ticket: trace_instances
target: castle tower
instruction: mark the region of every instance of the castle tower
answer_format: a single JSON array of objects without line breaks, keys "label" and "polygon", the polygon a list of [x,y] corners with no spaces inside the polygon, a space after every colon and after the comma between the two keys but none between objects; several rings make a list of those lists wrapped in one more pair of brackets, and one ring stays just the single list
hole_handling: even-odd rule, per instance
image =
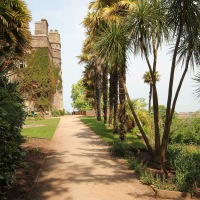
[{"label": "castle tower", "polygon": [[[50,30],[49,35],[49,41],[51,45],[52,49],[53,61],[53,65],[54,63],[55,67],[59,68],[59,74],[62,78],[61,63],[61,50],[60,33],[59,35],[58,30]],[[60,108],[61,111],[63,108],[62,102],[63,104],[62,95],[62,88],[58,88],[56,91],[56,93],[54,95],[54,105],[56,108]]]},{"label": "castle tower", "polygon": [[53,58],[53,62],[55,66],[61,66],[61,50],[60,35],[57,30],[50,30],[49,35],[49,39],[52,49]]},{"label": "castle tower", "polygon": [[61,48],[60,35],[57,30],[51,30],[49,33],[48,28],[48,23],[46,19],[41,19],[41,21],[35,23],[35,33],[36,34],[32,35],[31,45],[33,49],[43,48],[47,48],[48,50],[48,54],[50,63],[52,66],[52,64],[59,69],[59,74],[61,78],[59,80],[57,84],[60,87],[57,87],[54,97],[52,101],[52,106],[57,109],[59,110],[63,110],[62,83],[62,79],[61,60]]},{"label": "castle tower", "polygon": [[48,34],[48,23],[46,19],[41,19],[41,22],[36,22],[35,25],[35,35],[43,35],[47,36]]}]

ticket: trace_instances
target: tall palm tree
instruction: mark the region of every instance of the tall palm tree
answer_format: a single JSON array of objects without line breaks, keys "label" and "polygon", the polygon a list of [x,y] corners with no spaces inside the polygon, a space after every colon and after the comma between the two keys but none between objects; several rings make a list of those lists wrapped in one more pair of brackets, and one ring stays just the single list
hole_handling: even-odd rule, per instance
[{"label": "tall palm tree", "polygon": [[[103,0],[96,0],[92,2],[91,2],[89,6],[90,11],[87,16],[84,20],[83,23],[85,27],[86,27],[88,31],[87,33],[93,38],[97,33],[98,26],[106,23],[104,18],[102,16],[103,9],[112,5],[116,0],[109,1]],[[107,108],[107,103],[106,97],[107,99],[106,91],[107,93],[107,86],[106,84],[103,84],[103,91],[104,107],[104,119],[106,119],[107,111],[106,112]],[[106,67],[108,66],[102,63],[105,62],[101,60],[97,55],[98,53],[93,50],[92,53],[94,55],[95,55],[97,63]],[[98,74],[97,78],[99,77],[100,79],[100,74],[97,72],[100,72],[99,68],[101,67],[99,66],[97,67],[96,68],[96,73]],[[99,91],[100,93],[100,88],[95,88],[97,89],[97,95],[100,99],[100,95],[98,95]],[[99,79],[96,79],[96,84],[100,86],[100,84],[98,84]],[[104,76],[102,77],[106,77],[106,76],[105,73],[103,73]],[[100,105],[99,103],[96,105]],[[104,70],[102,71],[105,72]],[[112,93],[115,94],[117,93]],[[91,52],[89,53],[91,54]],[[104,80],[106,80],[105,78]],[[105,83],[105,81],[103,82]]]},{"label": "tall palm tree", "polygon": [[[95,46],[94,46],[96,50],[103,59],[109,59],[109,62],[114,66],[117,71],[119,78],[119,86],[122,86],[125,81],[126,61],[126,54],[129,46],[129,42],[128,37],[124,37],[127,35],[127,30],[121,28],[124,27],[124,22],[123,24],[119,22],[110,22],[108,23],[103,25],[99,28],[98,35],[94,38],[95,44]],[[125,140],[125,109],[125,98],[123,90],[123,87],[120,87],[120,105],[120,136],[121,140]]]},{"label": "tall palm tree", "polygon": [[[144,83],[145,83],[149,84],[150,88],[149,95],[149,114],[151,111],[151,104],[152,92],[152,88],[153,88],[151,75],[149,71],[146,71],[144,75],[143,74]],[[160,79],[160,74],[159,76],[158,72],[156,72],[156,81],[159,81]]]},{"label": "tall palm tree", "polygon": [[[172,57],[170,77],[169,83],[167,103],[165,124],[161,147],[160,157],[163,162],[166,160],[167,147],[172,120],[175,110],[176,104],[182,84],[190,65],[192,66],[200,64],[199,62],[200,52],[199,54],[200,40],[199,41],[200,33],[200,4],[199,0],[193,0],[189,1],[185,0],[181,0],[177,1],[173,0],[165,0],[164,2],[167,8],[168,8],[166,24],[171,27],[172,35],[174,37],[173,57]],[[181,62],[183,67],[183,72],[177,88],[175,92],[174,98],[172,100],[172,96],[174,85],[174,75],[177,63]]]}]

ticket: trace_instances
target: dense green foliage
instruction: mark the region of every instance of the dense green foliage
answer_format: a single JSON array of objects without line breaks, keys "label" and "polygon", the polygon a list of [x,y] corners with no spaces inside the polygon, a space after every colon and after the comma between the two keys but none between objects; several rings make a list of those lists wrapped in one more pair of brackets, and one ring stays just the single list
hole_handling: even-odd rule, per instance
[{"label": "dense green foliage", "polygon": [[13,181],[13,173],[15,169],[17,162],[21,154],[20,143],[21,136],[20,134],[24,119],[25,119],[25,115],[23,103],[23,100],[18,93],[16,89],[16,84],[12,83],[9,83],[7,79],[1,76],[0,83],[0,139],[1,137],[0,144],[0,196],[3,191],[4,186],[10,186]]},{"label": "dense green foliage", "polygon": [[170,137],[170,143],[177,143],[194,144],[200,144],[200,118],[188,118],[186,119],[177,119],[173,120]]},{"label": "dense green foliage", "polygon": [[175,144],[173,145],[169,145],[168,151],[169,153],[169,159],[172,165],[175,169],[176,171],[175,178],[175,182],[176,188],[180,191],[185,191],[192,192],[193,188],[193,185],[195,181],[200,181],[200,174],[199,176],[200,168],[200,150],[199,146],[186,145],[180,144]]},{"label": "dense green foliage", "polygon": [[72,85],[71,96],[72,102],[72,106],[73,108],[78,110],[81,111],[90,110],[92,109],[92,105],[91,104],[85,97],[85,87],[83,85],[83,81],[82,79],[77,82],[77,83]]},{"label": "dense green foliage", "polygon": [[29,138],[41,138],[52,139],[53,136],[60,120],[60,118],[57,118],[53,119],[48,119],[42,120],[28,119],[25,121],[25,125],[31,126],[27,128],[24,128],[22,131],[22,135]]},{"label": "dense green foliage", "polygon": [[19,90],[21,94],[25,97],[27,101],[33,101],[34,103],[35,110],[42,112],[49,110],[50,106],[51,106],[56,89],[60,89],[61,85],[60,77],[58,68],[57,68],[49,63],[51,63],[49,59],[48,53],[48,49],[46,48],[38,48],[40,49],[33,50],[30,55],[28,53],[25,59],[26,61],[26,66],[23,68],[17,69],[17,72],[19,80]]}]

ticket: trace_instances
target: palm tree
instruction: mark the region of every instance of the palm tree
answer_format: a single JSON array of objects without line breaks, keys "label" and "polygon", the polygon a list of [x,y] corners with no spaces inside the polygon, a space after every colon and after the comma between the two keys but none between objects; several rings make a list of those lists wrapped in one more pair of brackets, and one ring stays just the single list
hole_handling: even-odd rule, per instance
[{"label": "palm tree", "polygon": [[[158,103],[158,99],[156,83],[156,79],[155,74],[156,76],[157,60],[157,53],[158,49],[164,37],[167,39],[168,33],[167,28],[165,24],[165,10],[162,6],[162,2],[157,0],[147,1],[149,0],[135,0],[135,7],[133,11],[129,14],[127,18],[127,22],[130,35],[131,35],[134,52],[135,54],[140,53],[145,57],[151,77],[152,81],[153,96],[154,124],[155,128],[155,155],[152,147],[149,144],[148,138],[146,136],[145,132],[141,126],[136,114],[132,106],[132,113],[149,150],[153,158],[156,154],[156,158],[159,154],[160,150],[160,133],[159,124]],[[149,55],[152,51],[153,55],[153,63],[151,64],[149,59]]]},{"label": "palm tree", "polygon": [[[130,30],[132,26],[132,36],[135,53],[140,52],[144,55],[152,78],[154,119],[155,133],[155,152],[149,149],[156,160],[163,164],[166,160],[166,155],[170,129],[175,108],[178,97],[184,78],[188,70],[190,64],[199,63],[199,49],[200,19],[199,21],[200,13],[200,6],[199,1],[195,0],[190,1],[184,0],[165,0],[161,1],[155,0],[150,1],[142,0],[137,3],[135,11],[130,14],[129,22]],[[171,39],[174,43],[170,77],[166,110],[166,117],[162,139],[159,130],[158,105],[158,99],[156,85],[156,74],[157,52],[164,38],[168,43],[169,36],[168,32],[170,32]],[[184,67],[183,73],[175,93],[174,98],[172,98],[174,82],[174,76],[176,65],[181,62]],[[138,121],[136,121],[141,132],[145,140],[145,133]],[[151,65],[149,58],[149,53],[153,52],[153,64]]]},{"label": "palm tree", "polygon": [[[90,37],[93,38],[98,34],[97,31],[99,26],[106,23],[105,19],[101,16],[103,16],[102,13],[104,9],[112,5],[115,1],[116,0],[111,1],[101,0],[97,0],[95,1],[90,3],[89,8],[92,12],[89,12],[86,18],[84,19],[83,23],[86,28],[87,28],[88,32],[87,32]],[[93,49],[90,53],[91,54],[92,53],[93,57],[94,55],[96,59],[95,59],[99,66],[97,67],[96,65],[96,70],[95,70],[98,75],[97,74],[97,78],[100,78],[100,65],[102,65],[103,72],[105,72],[104,67],[108,68],[107,67],[107,63],[106,65],[102,59],[97,56],[99,54],[96,52],[97,51]],[[106,75],[107,74],[103,73],[104,76],[102,77],[105,77],[103,87],[103,92],[104,110],[104,121],[106,121],[107,115],[107,91]],[[100,88],[96,87],[96,89],[98,98],[102,98],[98,94],[100,92]],[[116,105],[118,101],[117,102],[117,98],[115,98],[115,115],[117,112]],[[100,80],[98,79],[96,79],[96,84],[100,86]],[[112,94],[116,94],[118,92],[115,92]],[[114,120],[116,125],[117,121]],[[99,103],[96,105],[100,105],[100,103]]]},{"label": "palm tree", "polygon": [[128,40],[129,42],[128,37],[124,37],[127,35],[127,30],[121,28],[124,26],[124,22],[123,24],[119,22],[110,22],[106,24],[99,28],[98,35],[94,38],[95,44],[95,50],[99,52],[99,54],[103,59],[107,59],[116,70],[119,78],[119,84],[120,88],[119,89],[120,93],[119,98],[120,96],[120,114],[119,112],[120,118],[120,136],[121,140],[125,140],[125,117],[126,119],[125,112],[125,97],[122,86],[125,81],[126,63],[126,52],[128,48],[129,45]]},{"label": "palm tree", "polygon": [[[177,1],[173,0],[166,0],[164,2],[168,8],[166,24],[171,27],[172,35],[174,37],[175,44],[174,44],[172,61],[171,64],[171,68],[169,84],[167,103],[165,124],[163,136],[161,146],[160,156],[163,163],[166,159],[167,147],[172,120],[175,110],[176,104],[180,90],[186,74],[188,70],[190,65],[194,67],[194,64],[199,64],[199,49],[200,43],[199,39],[200,35],[200,4],[198,0],[193,0],[189,1],[185,0],[181,0]],[[172,99],[173,88],[174,84],[174,76],[176,65],[181,62],[183,67],[183,72],[177,88],[175,94],[174,99]]]},{"label": "palm tree", "polygon": [[[152,85],[152,80],[151,75],[149,71],[146,71],[144,75],[143,74],[144,83],[145,83],[149,84],[150,88],[149,95],[149,114],[151,111],[151,104],[152,90],[153,86]],[[160,74],[159,76],[158,72],[156,72],[156,81],[159,81],[160,79]]]},{"label": "palm tree", "polygon": [[22,0],[2,0],[0,3],[0,51],[1,55],[5,55],[11,52],[11,51],[17,55],[21,55],[26,52],[27,48],[29,48],[29,42],[30,36],[29,23],[31,19],[31,16],[29,11],[24,1]]},{"label": "palm tree", "polygon": [[196,84],[196,88],[194,92],[196,96],[197,99],[200,99],[200,73],[198,70],[198,73],[194,76],[193,80],[194,80]]}]

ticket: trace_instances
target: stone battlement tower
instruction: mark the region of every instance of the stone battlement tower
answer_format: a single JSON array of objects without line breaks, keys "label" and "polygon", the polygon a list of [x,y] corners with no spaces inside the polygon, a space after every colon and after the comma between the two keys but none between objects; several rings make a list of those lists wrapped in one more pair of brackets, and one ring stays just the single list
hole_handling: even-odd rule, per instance
[{"label": "stone battlement tower", "polygon": [[33,49],[42,48],[47,48],[48,50],[48,56],[51,63],[52,64],[57,68],[59,69],[60,80],[57,80],[60,82],[57,84],[62,86],[56,89],[56,93],[54,94],[54,98],[52,104],[53,107],[59,110],[63,110],[63,98],[62,83],[62,79],[61,60],[61,46],[60,35],[58,31],[59,30],[48,30],[48,23],[46,19],[41,19],[41,21],[35,23],[35,30],[34,35],[32,35],[31,45]]}]

